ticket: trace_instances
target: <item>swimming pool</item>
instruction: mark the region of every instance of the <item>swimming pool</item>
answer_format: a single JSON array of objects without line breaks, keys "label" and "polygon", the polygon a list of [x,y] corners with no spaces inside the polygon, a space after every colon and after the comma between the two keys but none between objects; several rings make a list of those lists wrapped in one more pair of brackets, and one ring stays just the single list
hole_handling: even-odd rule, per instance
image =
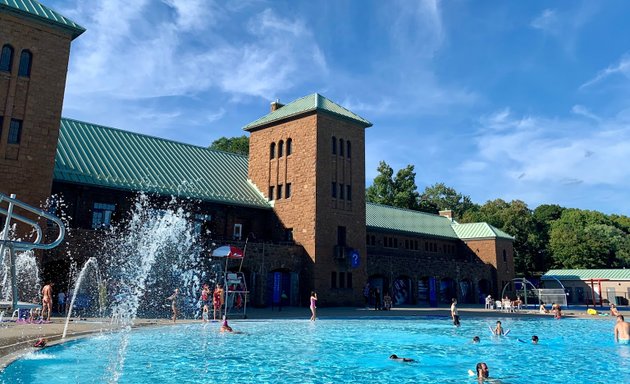
[{"label": "swimming pool", "polygon": [[[434,382],[447,383],[477,382],[466,374],[481,360],[490,366],[490,376],[504,383],[560,383],[630,381],[630,346],[614,344],[612,334],[614,320],[562,319],[541,318],[529,319],[500,318],[505,329],[512,329],[507,337],[493,337],[488,329],[498,319],[464,318],[461,327],[455,328],[446,317],[424,317],[409,319],[344,319],[309,321],[305,320],[233,321],[231,326],[248,334],[223,334],[218,332],[219,323],[191,324],[136,330],[128,334],[122,333],[110,334],[69,342],[29,354],[8,366],[0,375],[0,383],[96,383],[111,382],[113,375],[112,368],[123,340],[128,343],[119,383],[386,383]],[[403,363],[389,360],[388,355],[393,354],[416,359],[418,363]],[[534,333],[540,337],[540,344],[532,345],[529,341]],[[471,344],[474,335],[482,337],[480,344]]]}]

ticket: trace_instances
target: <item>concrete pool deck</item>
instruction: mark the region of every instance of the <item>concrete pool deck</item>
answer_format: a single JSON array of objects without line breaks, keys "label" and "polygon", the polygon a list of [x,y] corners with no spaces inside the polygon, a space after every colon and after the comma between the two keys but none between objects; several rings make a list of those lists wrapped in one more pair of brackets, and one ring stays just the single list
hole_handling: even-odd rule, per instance
[{"label": "concrete pool deck", "polygon": [[[40,338],[46,338],[49,346],[66,341],[91,335],[102,332],[108,332],[120,330],[120,325],[110,323],[110,319],[103,319],[71,320],[68,326],[67,339],[61,340],[65,324],[65,318],[53,316],[51,324],[33,324],[4,321],[0,324],[0,370],[11,362],[25,353],[35,350],[33,344]],[[450,307],[431,308],[417,307],[398,307],[388,311],[376,311],[372,309],[348,307],[333,307],[329,308],[318,308],[318,319],[350,318],[417,317],[433,316],[450,317]],[[486,310],[479,306],[469,306],[463,305],[457,307],[463,322],[468,317],[518,318],[523,317],[547,317],[552,318],[552,314],[541,314],[536,310],[522,310],[515,312],[507,312],[496,310]],[[247,320],[282,319],[307,319],[311,316],[309,309],[300,307],[283,307],[281,311],[264,308],[247,308]],[[174,324],[167,318],[171,313],[165,312],[163,319],[137,319],[133,328],[149,326],[166,326]],[[567,317],[579,317],[611,320],[611,316],[587,316],[585,307],[576,307],[564,310],[563,315]],[[201,323],[201,320],[181,320],[176,323]],[[622,308],[620,312],[625,316],[630,315],[630,310]],[[596,309],[603,313],[609,313],[606,307]],[[231,320],[237,322],[241,319],[235,315]]]}]

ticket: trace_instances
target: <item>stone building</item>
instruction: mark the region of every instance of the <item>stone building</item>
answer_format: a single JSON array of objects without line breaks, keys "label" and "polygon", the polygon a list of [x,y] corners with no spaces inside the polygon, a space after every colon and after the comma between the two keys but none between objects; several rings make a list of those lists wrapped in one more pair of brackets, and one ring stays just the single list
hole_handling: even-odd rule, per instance
[{"label": "stone building", "polygon": [[[458,224],[447,211],[436,215],[365,203],[365,129],[373,124],[321,95],[314,93],[284,105],[272,102],[271,111],[243,128],[250,134],[250,156],[246,157],[60,117],[70,41],[84,29],[51,10],[43,15],[26,7],[0,4],[0,44],[18,52],[30,51],[30,78],[23,76],[16,59],[8,59],[3,47],[0,70],[0,114],[3,124],[0,146],[0,190],[37,205],[53,194],[65,204],[73,229],[64,246],[42,256],[43,275],[58,279],[48,271],[69,267],[65,252],[70,248],[79,262],[93,255],[93,245],[104,228],[126,218],[137,192],[146,191],[165,203],[174,195],[188,212],[201,240],[208,249],[217,244],[248,245],[244,266],[253,305],[269,305],[274,290],[285,290],[292,305],[306,304],[310,290],[317,290],[322,305],[355,305],[363,303],[366,284],[374,291],[391,293],[396,304],[436,304],[458,297],[461,302],[478,302],[483,295],[499,293],[503,283],[514,278],[512,237],[485,223]],[[45,69],[36,63],[43,56],[52,64]],[[7,61],[11,61],[10,71],[1,71]],[[25,36],[40,36],[29,41]]]}]

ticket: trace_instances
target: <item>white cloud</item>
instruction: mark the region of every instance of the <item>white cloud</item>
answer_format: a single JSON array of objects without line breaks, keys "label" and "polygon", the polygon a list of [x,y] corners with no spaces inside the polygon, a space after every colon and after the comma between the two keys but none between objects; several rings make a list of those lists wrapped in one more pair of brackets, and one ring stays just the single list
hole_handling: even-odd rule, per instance
[{"label": "white cloud", "polygon": [[600,71],[591,79],[586,82],[580,86],[580,90],[581,89],[591,86],[613,75],[620,74],[630,79],[630,54],[626,54],[621,57],[618,63],[612,65],[605,69]]},{"label": "white cloud", "polygon": [[582,105],[574,105],[572,108],[571,112],[577,115],[583,116],[594,120],[599,121],[601,120],[598,116],[592,113],[589,109]]},{"label": "white cloud", "polygon": [[534,28],[549,32],[556,33],[558,25],[558,20],[557,11],[550,9],[545,9],[542,13],[531,22],[531,26]]},{"label": "white cloud", "polygon": [[[134,101],[143,99],[193,95],[206,92],[223,92],[229,97],[254,96],[270,98],[279,92],[290,88],[297,83],[327,73],[325,58],[306,24],[298,17],[281,17],[270,9],[237,15],[213,2],[198,0],[163,0],[159,2],[144,0],[97,0],[90,3],[94,6],[84,7],[85,0],[76,0],[73,15],[88,31],[73,43],[72,55],[65,102],[66,107],[75,110],[106,99]],[[233,33],[224,33],[229,28]]]},{"label": "white cloud", "polygon": [[[622,186],[630,189],[630,168],[621,165],[630,163],[630,125],[616,118],[598,120],[552,119],[541,117],[512,118],[503,122],[512,129],[499,131],[493,126],[487,126],[484,119],[476,141],[478,150],[478,158],[469,160],[489,163],[503,173],[500,177],[504,179],[520,180],[537,183],[535,187],[572,184]],[[520,188],[528,188],[521,184]]]},{"label": "white cloud", "polygon": [[536,17],[530,22],[530,26],[541,31],[557,40],[561,47],[569,54],[573,54],[578,40],[580,31],[585,24],[593,17],[599,6],[597,2],[585,1],[573,8],[560,11],[553,9],[545,9]]}]

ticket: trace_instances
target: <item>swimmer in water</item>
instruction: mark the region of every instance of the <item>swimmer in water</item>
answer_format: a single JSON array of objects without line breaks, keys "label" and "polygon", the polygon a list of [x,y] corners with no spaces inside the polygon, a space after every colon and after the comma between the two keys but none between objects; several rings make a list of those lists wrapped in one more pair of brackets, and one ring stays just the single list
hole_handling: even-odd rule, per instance
[{"label": "swimmer in water", "polygon": [[407,358],[399,357],[395,354],[392,354],[389,358],[389,359],[404,362],[415,362],[415,360],[410,358]]}]

